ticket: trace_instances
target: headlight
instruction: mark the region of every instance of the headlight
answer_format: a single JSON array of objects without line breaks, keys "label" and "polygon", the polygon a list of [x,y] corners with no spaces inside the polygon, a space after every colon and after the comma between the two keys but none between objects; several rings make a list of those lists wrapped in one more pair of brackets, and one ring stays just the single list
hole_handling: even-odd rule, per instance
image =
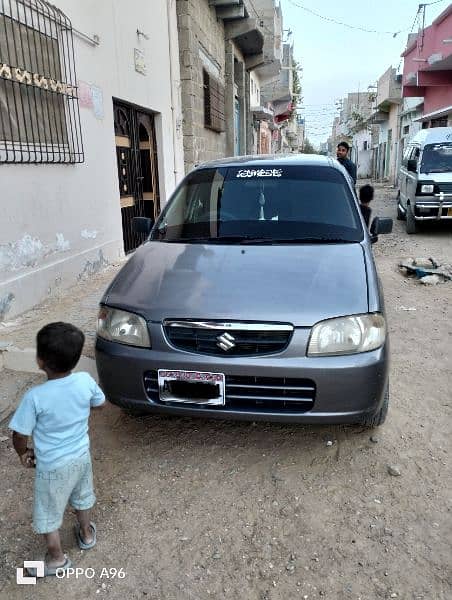
[{"label": "headlight", "polygon": [[317,323],[312,330],[308,347],[308,356],[341,355],[353,354],[371,351],[380,347],[384,344],[386,337],[386,327],[384,317],[379,313],[365,314],[331,319]]},{"label": "headlight", "polygon": [[421,193],[424,194],[433,194],[434,192],[434,185],[432,184],[425,184],[421,185]]},{"label": "headlight", "polygon": [[150,338],[146,322],[141,316],[121,310],[105,306],[102,306],[99,311],[97,325],[97,332],[98,336],[108,340],[134,346],[151,348]]}]

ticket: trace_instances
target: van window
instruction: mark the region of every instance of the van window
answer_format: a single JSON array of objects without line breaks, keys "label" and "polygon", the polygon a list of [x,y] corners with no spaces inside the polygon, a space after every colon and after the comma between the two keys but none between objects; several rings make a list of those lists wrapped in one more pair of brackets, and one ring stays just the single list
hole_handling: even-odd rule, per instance
[{"label": "van window", "polygon": [[421,172],[426,173],[452,172],[452,143],[438,143],[436,144],[430,144],[425,146],[422,157]]},{"label": "van window", "polygon": [[405,150],[403,155],[402,164],[406,168],[408,164],[408,160],[413,148],[414,147],[409,145]]},{"label": "van window", "polygon": [[403,162],[403,166],[408,167],[408,161],[411,160],[415,160],[417,164],[419,159],[420,153],[420,148],[417,146],[411,146],[413,145],[409,146],[408,147],[404,156]]},{"label": "van window", "polygon": [[212,169],[201,169],[190,174],[178,189],[162,213],[152,231],[151,239],[158,241],[200,243],[236,242],[257,240],[261,243],[278,243],[302,241],[335,242],[339,241],[348,242],[363,240],[363,231],[355,200],[343,174],[335,168],[310,166],[287,166],[270,164],[243,168],[235,167]]}]

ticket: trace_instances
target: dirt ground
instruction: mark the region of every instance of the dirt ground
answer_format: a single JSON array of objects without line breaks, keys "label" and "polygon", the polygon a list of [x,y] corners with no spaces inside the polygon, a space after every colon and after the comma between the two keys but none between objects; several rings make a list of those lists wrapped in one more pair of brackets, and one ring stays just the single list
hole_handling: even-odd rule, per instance
[{"label": "dirt ground", "polygon": [[[76,578],[39,581],[37,585],[17,586],[14,571],[25,560],[42,557],[42,543],[33,533],[30,525],[33,471],[21,468],[8,440],[5,422],[0,429],[0,475],[2,483],[0,502],[0,595],[1,599],[90,598],[173,600],[177,599],[286,600],[290,598],[448,600],[452,598],[452,478],[451,466],[452,378],[452,282],[428,287],[398,273],[397,262],[404,257],[429,256],[452,263],[452,227],[429,227],[417,236],[407,236],[403,223],[394,220],[394,234],[382,236],[374,248],[386,298],[392,351],[390,411],[385,425],[371,433],[358,427],[324,427],[164,418],[131,418],[112,405],[92,417],[91,430],[97,497],[94,517],[98,527],[98,545],[87,553],[77,549],[72,531],[73,517],[68,513],[62,531],[65,549],[77,567],[90,570]],[[94,325],[95,304],[108,275],[79,291],[84,310],[79,322]],[[9,336],[27,345],[44,314],[40,311],[7,330]],[[395,191],[379,187],[373,214],[395,217]],[[71,314],[74,300],[69,293],[54,309],[48,308],[46,315]],[[20,373],[10,374],[23,386]]]}]

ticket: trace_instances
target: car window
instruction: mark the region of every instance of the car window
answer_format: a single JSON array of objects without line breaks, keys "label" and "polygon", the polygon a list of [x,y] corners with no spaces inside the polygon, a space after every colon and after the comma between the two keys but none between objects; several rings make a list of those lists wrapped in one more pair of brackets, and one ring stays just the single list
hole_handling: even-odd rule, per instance
[{"label": "car window", "polygon": [[331,167],[299,166],[286,166],[275,168],[270,164],[259,167],[245,168],[235,167],[198,170],[189,175],[176,192],[154,227],[150,238],[161,241],[173,241],[206,242],[254,240],[278,242],[303,240],[334,241],[359,241],[363,239],[363,232],[355,201],[349,186],[341,172]]},{"label": "car window", "polygon": [[452,143],[438,143],[436,144],[432,144],[426,145],[423,151],[421,166],[421,171],[425,173],[444,172],[452,172]]}]

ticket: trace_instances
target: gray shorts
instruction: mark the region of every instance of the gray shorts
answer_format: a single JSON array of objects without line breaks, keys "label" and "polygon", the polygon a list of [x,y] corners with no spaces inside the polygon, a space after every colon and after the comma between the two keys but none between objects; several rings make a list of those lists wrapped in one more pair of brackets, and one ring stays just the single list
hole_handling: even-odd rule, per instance
[{"label": "gray shorts", "polygon": [[90,452],[88,451],[80,457],[72,460],[62,467],[49,471],[36,470],[34,493],[33,528],[39,534],[52,532],[60,528],[63,520],[64,513],[68,503],[76,510],[85,510],[90,508],[94,505],[96,500],[93,487],[93,476]]}]

